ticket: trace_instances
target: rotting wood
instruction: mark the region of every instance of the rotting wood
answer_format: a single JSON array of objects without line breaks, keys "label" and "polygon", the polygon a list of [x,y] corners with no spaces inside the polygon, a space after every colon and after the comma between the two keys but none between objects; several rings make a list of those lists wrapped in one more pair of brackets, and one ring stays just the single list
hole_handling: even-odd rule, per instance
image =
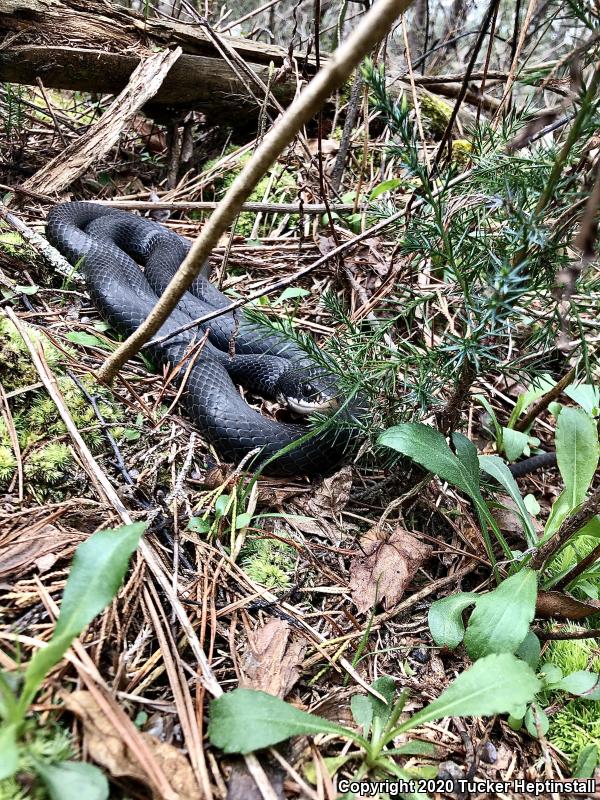
[{"label": "rotting wood", "polygon": [[91,164],[104,156],[115,145],[124,129],[128,126],[147,100],[155,94],[171,67],[181,55],[181,47],[175,50],[157,53],[141,61],[133,73],[127,86],[115,99],[98,121],[85,133],[45,165],[24,184],[24,189],[49,194],[57,192],[69,185],[89,168]]},{"label": "rotting wood", "polygon": [[[222,56],[203,26],[171,20],[147,19],[131,10],[94,0],[0,0],[0,50],[0,81],[35,85],[37,78],[41,78],[45,87],[114,94],[122,90],[142,57],[155,50],[181,46],[182,55],[144,111],[160,121],[174,108],[195,108],[205,113],[211,124],[226,124],[236,129],[249,128],[256,123],[261,110],[245,84]],[[296,69],[289,70],[287,49],[227,35],[227,43],[244,61],[262,83],[269,86],[274,100],[285,108],[291,103],[298,91]],[[296,52],[295,58],[300,76],[308,80],[316,73],[315,59]],[[419,96],[455,95],[455,86],[438,87],[435,95],[418,87]],[[397,79],[389,86],[392,96],[400,94],[408,85]],[[459,117],[463,124],[473,122],[474,114],[462,108]],[[480,103],[475,93],[471,93],[466,102]],[[275,70],[275,81],[268,78],[271,63]],[[328,57],[321,54],[322,63]]]}]

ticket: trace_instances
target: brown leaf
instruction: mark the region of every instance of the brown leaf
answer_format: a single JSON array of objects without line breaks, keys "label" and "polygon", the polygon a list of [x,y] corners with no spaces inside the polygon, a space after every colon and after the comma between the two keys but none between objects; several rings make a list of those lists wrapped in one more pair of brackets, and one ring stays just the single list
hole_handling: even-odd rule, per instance
[{"label": "brown leaf", "polygon": [[600,601],[581,601],[559,591],[547,591],[539,590],[536,605],[536,616],[547,618],[551,618],[569,620],[580,620],[598,613],[600,610]]},{"label": "brown leaf", "polygon": [[374,526],[361,540],[362,550],[353,557],[350,569],[350,585],[352,597],[360,613],[364,613],[373,607],[376,601],[382,602],[386,609],[393,607],[399,600],[420,566],[431,553],[431,547],[424,544],[407,531],[399,527],[389,535]]},{"label": "brown leaf", "polygon": [[[502,507],[493,509],[492,513],[501,530],[506,533],[523,534],[523,525],[517,505],[513,499],[507,495],[498,495],[496,498]],[[540,535],[542,531],[542,526],[535,518],[529,515],[529,519],[534,529]]]},{"label": "brown leaf", "polygon": [[330,477],[323,480],[306,504],[307,511],[313,516],[319,517],[323,516],[336,517],[345,507],[348,501],[352,484],[352,467],[346,466]]},{"label": "brown leaf", "polygon": [[248,631],[248,649],[245,654],[242,665],[243,677],[241,685],[266,692],[283,699],[290,691],[297,681],[300,674],[298,667],[303,658],[306,647],[300,640],[290,639],[290,627],[288,623],[278,618],[274,618],[254,631]]},{"label": "brown leaf", "polygon": [[59,528],[52,524],[48,524],[31,532],[30,528],[24,527],[11,536],[11,541],[2,544],[2,559],[0,567],[0,576],[10,575],[15,580],[25,573],[31,571],[32,564],[41,561],[40,571],[43,571],[43,566],[49,563],[47,558],[51,553],[55,561],[58,557],[69,558],[79,543],[85,539],[85,535],[78,531]]},{"label": "brown leaf", "polygon": [[[91,758],[115,777],[126,776],[146,784],[147,776],[120,735],[115,730],[111,722],[99,707],[89,691],[77,691],[63,695],[64,705],[83,722],[86,749]],[[142,736],[179,800],[202,800],[202,795],[189,762],[180,750],[169,744],[161,742],[151,735],[141,732]]]}]

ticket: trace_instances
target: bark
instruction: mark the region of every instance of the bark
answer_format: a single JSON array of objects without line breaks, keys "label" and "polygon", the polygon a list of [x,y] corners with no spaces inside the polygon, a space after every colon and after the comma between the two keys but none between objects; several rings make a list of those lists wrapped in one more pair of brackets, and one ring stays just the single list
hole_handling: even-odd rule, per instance
[{"label": "bark", "polygon": [[[181,48],[183,53],[145,110],[159,118],[177,107],[196,108],[206,113],[212,123],[227,123],[239,128],[255,122],[260,110],[250,90],[257,90],[223,59],[212,40],[201,26],[177,22],[146,19],[132,11],[97,0],[0,0],[0,80],[35,85],[38,76],[46,87],[116,94],[124,89],[141,58],[149,56],[157,50]],[[269,64],[274,63],[276,79],[270,83],[274,97],[284,106],[289,105],[296,92],[296,75],[284,68],[287,52],[282,48],[227,36],[227,42],[265,84],[269,82]],[[300,71],[310,78],[315,72],[314,60],[299,59]]]}]

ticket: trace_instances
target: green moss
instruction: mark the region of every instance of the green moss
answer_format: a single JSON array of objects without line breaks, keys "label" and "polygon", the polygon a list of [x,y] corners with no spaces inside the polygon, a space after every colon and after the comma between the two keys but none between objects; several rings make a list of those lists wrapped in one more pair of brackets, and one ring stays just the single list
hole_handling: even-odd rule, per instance
[{"label": "green moss", "polygon": [[[32,363],[28,348],[13,323],[6,319],[0,319],[0,376],[6,392],[38,382],[39,377]],[[60,351],[41,333],[28,326],[27,331],[33,344],[41,346],[48,366],[52,369],[56,369],[62,358]]]},{"label": "green moss", "polygon": [[294,548],[278,540],[269,538],[257,538],[249,542],[242,552],[242,566],[250,579],[257,583],[270,589],[284,589],[288,587],[290,582],[290,577],[294,569],[296,552]]},{"label": "green moss", "polygon": [[35,772],[33,767],[35,762],[42,762],[46,764],[55,764],[73,758],[74,754],[69,734],[57,725],[45,723],[42,727],[37,720],[33,719],[27,722],[24,733],[22,746],[19,750],[19,763],[16,775],[8,779],[0,781],[0,800],[48,800],[49,796],[44,786],[35,780]]},{"label": "green moss", "polygon": [[425,91],[420,98],[420,110],[428,129],[434,137],[441,137],[451,117],[452,111],[452,107],[444,101]]},{"label": "green moss", "polygon": [[[576,698],[569,701],[555,713],[550,716],[549,740],[575,762],[580,752],[586,745],[594,744],[600,749],[600,702]],[[580,670],[600,671],[600,650],[594,639],[587,640],[565,640],[552,642],[546,654],[546,660],[560,668],[564,675]]]},{"label": "green moss", "polygon": [[[295,179],[286,169],[284,165],[275,164],[267,174],[261,179],[248,199],[248,202],[263,202],[272,175],[276,176],[273,182],[273,191],[276,195],[276,202],[291,202],[297,193],[297,184]],[[236,167],[230,170],[222,177],[215,181],[215,197],[222,197],[251,157],[253,153],[244,153],[238,160]],[[242,212],[239,216],[235,230],[236,234],[250,238],[257,214],[253,212]],[[206,172],[221,159],[216,159],[205,163],[204,168]],[[237,149],[234,145],[226,154]],[[268,202],[274,202],[270,198]]]},{"label": "green moss", "polygon": [[[23,457],[25,479],[29,489],[39,498],[50,496],[61,499],[61,490],[57,486],[73,466],[71,450],[61,439],[67,439],[67,430],[53,401],[44,389],[21,392],[10,399],[10,407]],[[29,327],[28,333],[32,341],[43,349],[46,361],[56,376],[58,385],[72,419],[90,448],[96,451],[104,446],[105,440],[101,424],[87,398],[70,377],[64,374],[64,355],[43,334]],[[25,388],[39,382],[39,377],[32,363],[29,351],[15,327],[8,320],[0,320],[0,378],[7,391]],[[122,411],[111,399],[107,390],[95,384],[92,377],[85,376],[79,379],[89,393],[96,397],[99,409],[106,422],[113,424],[112,430],[116,437],[122,434],[123,428],[113,425],[123,419]],[[17,464],[12,445],[5,422],[0,419],[0,489],[6,489],[14,477]]]}]

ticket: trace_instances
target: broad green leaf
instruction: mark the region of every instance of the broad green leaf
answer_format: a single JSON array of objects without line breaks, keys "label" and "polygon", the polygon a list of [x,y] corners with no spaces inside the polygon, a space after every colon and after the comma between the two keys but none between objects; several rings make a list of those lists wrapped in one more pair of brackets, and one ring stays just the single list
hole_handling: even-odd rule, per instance
[{"label": "broad green leaf", "polygon": [[524,719],[524,723],[527,730],[530,735],[535,738],[539,738],[538,729],[536,723],[536,717],[539,724],[542,735],[545,736],[549,729],[550,723],[545,711],[536,704],[532,704],[527,710]]},{"label": "broad green leaf", "polygon": [[252,515],[248,513],[244,513],[237,515],[235,526],[237,530],[247,527],[251,524],[252,520]]},{"label": "broad green leaf", "polygon": [[585,670],[579,670],[565,676],[557,683],[553,687],[590,700],[597,700],[600,695],[600,689],[599,674]]},{"label": "broad green leaf", "polygon": [[0,726],[0,781],[10,777],[16,772],[18,765],[17,723],[5,725]]},{"label": "broad green leaf", "polygon": [[531,516],[536,517],[541,512],[541,507],[535,496],[529,493],[523,498],[523,502],[527,510]]},{"label": "broad green leaf", "polygon": [[373,200],[385,193],[396,189],[402,185],[402,180],[397,178],[393,178],[384,181],[375,186],[371,192],[369,196],[370,200]]},{"label": "broad green leaf", "polygon": [[579,408],[565,407],[559,416],[556,431],[556,449],[558,466],[565,485],[567,494],[566,498],[571,510],[577,506],[584,500],[597,467],[600,453],[599,449],[596,423],[586,412]]},{"label": "broad green leaf", "polygon": [[517,507],[523,525],[525,536],[528,546],[531,546],[537,543],[537,538],[535,530],[531,521],[529,513],[522,497],[517,484],[508,467],[502,459],[497,456],[479,456],[479,467],[496,480],[502,486],[512,499]]},{"label": "broad green leaf", "polygon": [[506,579],[494,590],[478,597],[475,609],[471,615],[464,639],[467,651],[473,660],[492,653],[514,653],[525,639],[534,616],[537,593],[537,575],[532,569],[524,568],[514,575]]},{"label": "broad green leaf", "polygon": [[227,513],[230,503],[231,499],[230,495],[226,494],[221,494],[217,499],[215,503],[215,515],[218,519],[223,516]]},{"label": "broad green leaf", "polygon": [[564,394],[575,402],[586,412],[592,417],[597,416],[600,410],[600,391],[596,386],[589,384],[582,383],[575,385],[571,385],[564,390]]},{"label": "broad green leaf", "polygon": [[474,499],[483,503],[478,480],[475,480],[471,472],[457,457],[451,450],[440,432],[430,427],[420,423],[405,423],[386,430],[378,437],[378,444],[389,447],[409,457],[429,471],[462,490]]},{"label": "broad green leaf", "polygon": [[29,664],[25,674],[25,685],[21,701],[28,704],[40,683],[52,667],[61,659],[73,640],[115,597],[124,577],[131,555],[137,547],[146,525],[143,521],[120,527],[120,528],[101,531],[94,534],[77,548],[63,595],[60,613],[53,635],[47,647],[37,651]]},{"label": "broad green leaf", "polygon": [[544,686],[552,686],[560,681],[563,676],[562,670],[557,666],[550,662],[546,662],[541,665],[539,670],[541,679]]},{"label": "broad green leaf", "polygon": [[88,347],[96,347],[104,349],[111,349],[107,342],[94,335],[84,332],[76,332],[74,331],[67,334],[66,338],[73,343]]},{"label": "broad green leaf", "polygon": [[515,655],[526,662],[534,671],[538,665],[541,652],[541,644],[537,636],[531,631],[529,631],[521,644],[516,651]]},{"label": "broad green leaf", "polygon": [[428,622],[433,641],[439,646],[454,649],[461,643],[464,637],[465,627],[462,618],[462,613],[468,606],[473,605],[477,602],[478,594],[459,592],[436,601],[429,607]]},{"label": "broad green leaf", "polygon": [[588,744],[580,752],[578,756],[576,765],[573,773],[573,777],[581,779],[585,779],[593,777],[596,767],[598,764],[598,747],[594,744]]},{"label": "broad green leaf", "polygon": [[351,710],[354,721],[358,727],[362,728],[363,736],[368,736],[373,717],[373,709],[371,704],[367,695],[363,694],[354,694],[351,699]]},{"label": "broad green leaf", "polygon": [[503,430],[502,443],[503,441],[503,451],[509,461],[514,461],[520,457],[523,453],[528,454],[530,445],[535,444],[539,444],[539,440],[533,437],[528,434],[505,427]]},{"label": "broad green leaf", "polygon": [[479,485],[480,480],[479,475],[480,468],[479,468],[477,448],[469,439],[459,432],[452,433],[452,439],[458,459],[469,472],[472,479],[475,484]]},{"label": "broad green leaf", "polygon": [[273,745],[294,736],[322,733],[332,733],[346,738],[355,739],[357,735],[348,729],[315,715],[304,712],[276,697],[261,691],[242,688],[238,688],[212,701],[210,708],[210,719],[208,729],[208,735],[212,744],[227,753],[247,753]]},{"label": "broad green leaf", "polygon": [[478,660],[468,669],[457,677],[449,687],[434,701],[400,726],[398,730],[403,731],[433,720],[455,716],[461,717],[472,716],[492,716],[496,714],[517,712],[523,705],[531,702],[539,689],[540,684],[533,671],[527,664],[509,653],[488,655]]},{"label": "broad green leaf", "polygon": [[393,750],[393,754],[404,755],[418,755],[431,756],[435,754],[436,748],[433,743],[419,740],[414,740],[401,745]]},{"label": "broad green leaf", "polygon": [[187,529],[197,533],[205,533],[209,532],[211,528],[211,524],[209,520],[206,520],[200,517],[191,517],[188,522]]},{"label": "broad green leaf", "polygon": [[66,761],[52,765],[39,762],[35,762],[35,770],[45,784],[51,800],[101,800],[107,800],[109,796],[109,786],[105,775],[95,766],[83,762]]}]

